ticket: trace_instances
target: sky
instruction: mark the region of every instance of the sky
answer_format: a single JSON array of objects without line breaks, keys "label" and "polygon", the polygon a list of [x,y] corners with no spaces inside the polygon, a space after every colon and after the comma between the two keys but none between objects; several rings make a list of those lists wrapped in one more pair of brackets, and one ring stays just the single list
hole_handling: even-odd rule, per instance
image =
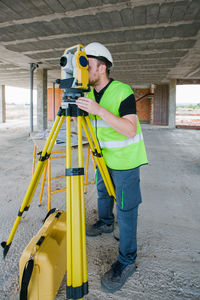
[{"label": "sky", "polygon": [[200,103],[200,85],[196,85],[194,84],[192,85],[177,85],[176,88],[176,103]]},{"label": "sky", "polygon": [[[11,103],[20,104],[29,104],[30,102],[30,91],[29,89],[19,88],[15,87],[5,86],[5,91],[6,103],[11,104]],[[33,103],[36,104],[37,93],[35,89],[33,92]]]},{"label": "sky", "polygon": [[[176,103],[200,103],[200,85],[198,85],[192,84],[194,85],[177,85],[176,90]],[[6,103],[11,104],[9,103],[25,104],[29,104],[30,102],[30,91],[29,89],[25,89],[7,86],[5,88],[6,99]],[[36,104],[37,91],[33,91],[33,103]]]}]

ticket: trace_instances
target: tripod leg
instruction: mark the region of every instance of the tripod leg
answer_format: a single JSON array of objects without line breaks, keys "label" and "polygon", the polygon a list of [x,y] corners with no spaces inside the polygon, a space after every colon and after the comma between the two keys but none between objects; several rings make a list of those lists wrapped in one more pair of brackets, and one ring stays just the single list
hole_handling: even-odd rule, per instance
[{"label": "tripod leg", "polygon": [[[80,192],[81,194],[79,199],[80,199],[81,220],[81,227],[82,233],[81,231],[82,236],[82,240],[81,238],[82,244],[82,263],[83,281],[82,279],[83,284],[86,289],[88,288],[87,277],[87,263],[86,244],[86,237],[85,218],[85,210],[84,191],[84,174],[79,176],[80,184]],[[82,136],[82,120],[83,118],[84,117],[80,116],[76,119],[78,119],[78,148],[79,164],[79,168],[84,170],[83,167],[83,155]],[[83,294],[87,294],[87,292]]]},{"label": "tripod leg", "polygon": [[96,137],[90,121],[89,116],[86,116],[85,118],[89,129],[94,142],[94,144],[96,148],[99,155],[101,155],[100,159],[100,163],[102,167],[104,173],[109,186],[110,192],[111,190],[111,194],[116,200],[116,196],[114,187],[110,176],[106,165],[103,157],[101,153],[101,149],[100,148]]},{"label": "tripod leg", "polygon": [[[67,210],[66,219],[66,224],[67,228],[66,233],[66,239],[67,259],[67,288],[72,286],[72,236],[71,225],[72,221],[71,212],[72,203],[71,188],[71,177],[67,175],[66,180],[67,191],[66,196],[66,206]],[[66,169],[71,169],[71,132],[70,115],[66,117],[67,122],[66,127],[67,131],[66,136]],[[67,298],[69,292],[67,290]]]},{"label": "tripod leg", "polygon": [[86,167],[85,176],[84,189],[84,193],[87,193],[87,189],[88,179],[88,174],[89,162],[90,148],[91,147],[88,147],[87,152]]},{"label": "tripod leg", "polygon": [[90,153],[91,157],[94,170],[95,175],[96,173],[96,166],[93,154],[90,148]]},{"label": "tripod leg", "polygon": [[48,212],[51,208],[51,158],[49,158],[48,161]]},{"label": "tripod leg", "polygon": [[[111,179],[106,165],[103,157],[97,140],[91,124],[90,120],[88,116],[86,116],[85,119],[86,120],[82,119],[82,125],[86,134],[90,147],[95,158],[96,162],[101,174],[106,187],[109,195],[114,197],[115,200],[116,198],[116,196],[113,184]],[[87,121],[87,125],[86,127],[86,123]],[[88,130],[89,127],[89,132]],[[88,125],[88,129],[87,127]],[[89,133],[90,130],[90,134]],[[92,140],[91,138],[92,136]]]},{"label": "tripod leg", "polygon": [[85,223],[84,191],[84,172],[83,165],[81,121],[80,117],[78,117],[78,168],[71,168],[71,136],[69,131],[70,127],[70,117],[67,116],[67,150],[66,148],[67,156],[66,170],[67,182],[67,231],[67,281],[66,294],[68,299],[82,299],[82,297],[88,293],[87,270],[86,244]]},{"label": "tripod leg", "polygon": [[28,210],[35,191],[39,182],[41,176],[45,167],[52,148],[48,150],[50,144],[50,146],[52,145],[51,141],[53,136],[55,137],[53,139],[55,143],[55,141],[59,131],[58,129],[61,128],[64,118],[65,117],[58,114],[56,119],[46,143],[41,155],[40,159],[38,163],[31,181],[21,206],[19,210],[18,215],[15,221],[7,242],[2,242],[1,244],[4,249],[3,254],[5,259],[5,257],[9,249],[17,229],[20,222],[23,214],[26,209],[26,211]]},{"label": "tripod leg", "polygon": [[[60,118],[60,115],[58,115],[53,126],[49,136],[46,143],[43,151],[42,152],[40,160],[43,162],[43,161],[47,161],[51,153],[52,149],[54,145],[59,132],[62,126],[65,117],[63,114]],[[41,173],[37,181],[37,182],[34,186],[34,191],[33,189],[32,197],[30,197],[27,205],[29,209],[30,203],[31,201],[36,189],[39,182],[40,178],[42,174]],[[57,120],[58,117],[58,122],[56,122]],[[43,168],[42,171],[43,173]],[[48,143],[48,147],[47,145]]]},{"label": "tripod leg", "polygon": [[[108,184],[102,168],[102,166],[100,162],[100,156],[96,156],[95,154],[95,159],[98,167],[101,173],[109,195],[111,195],[111,193],[110,188]],[[95,152],[95,147],[91,138],[87,127],[84,118],[82,121],[82,125],[86,134],[88,141],[90,145],[91,150],[94,154]]]},{"label": "tripod leg", "polygon": [[44,187],[46,178],[47,165],[46,163],[44,170],[42,182],[41,191],[40,193],[39,204],[37,205],[41,206],[41,202],[42,200]]}]

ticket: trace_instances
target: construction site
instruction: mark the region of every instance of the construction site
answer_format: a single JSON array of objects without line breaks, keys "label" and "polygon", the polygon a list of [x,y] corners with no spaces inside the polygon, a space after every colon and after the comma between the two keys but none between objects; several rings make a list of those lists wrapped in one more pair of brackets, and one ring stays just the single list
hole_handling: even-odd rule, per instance
[{"label": "construction site", "polygon": [[[200,85],[200,0],[70,0],[19,0],[1,0],[0,5],[0,188],[1,218],[0,237],[2,254],[0,258],[0,300],[6,300],[61,300],[65,299],[112,300],[128,299],[133,300],[200,300],[200,152],[200,125],[199,108],[195,111],[193,121],[188,121],[188,111],[184,121],[180,120],[181,109],[177,113],[176,94],[177,86]],[[136,101],[137,115],[141,125],[148,162],[140,168],[140,182],[142,198],[138,213],[137,239],[138,247],[135,271],[120,289],[113,293],[108,293],[101,287],[101,278],[114,262],[118,253],[120,239],[117,219],[116,204],[114,208],[115,221],[113,233],[103,233],[95,237],[85,236],[85,225],[92,224],[98,220],[96,168],[107,170],[94,136],[94,149],[85,130],[85,119],[88,128],[87,115],[72,111],[66,114],[74,104],[70,102],[72,92],[65,85],[61,61],[63,55],[69,58],[65,49],[82,49],[92,42],[100,43],[107,47],[112,55],[113,61],[110,78],[127,84],[133,91]],[[54,263],[51,270],[45,269],[45,276],[35,281],[39,285],[34,287],[32,282],[22,298],[21,291],[23,270],[30,260],[34,259],[35,252],[30,254],[30,258],[22,262],[24,250],[53,215],[62,217],[66,214],[63,230],[66,235],[60,235],[56,245],[52,250]],[[6,92],[8,86],[29,90],[28,104],[19,113],[17,103],[8,106]],[[70,271],[82,281],[81,295],[77,286],[79,296],[70,294],[69,282]],[[116,194],[108,175],[104,175],[111,195]],[[58,209],[43,223],[47,214],[52,208]],[[81,246],[74,245],[69,252],[68,246],[77,239]],[[69,203],[76,202],[73,197],[79,198],[73,212]],[[42,266],[35,264],[33,271],[40,273]],[[42,288],[42,295],[48,295],[45,289],[53,291],[51,296],[38,296]],[[64,248],[64,252],[56,252],[57,246]],[[77,83],[76,96],[81,91]],[[36,249],[44,242],[40,239]],[[83,274],[79,274],[79,267],[83,269]],[[38,98],[34,103],[33,94]],[[72,256],[72,261],[69,267],[69,261]]]}]

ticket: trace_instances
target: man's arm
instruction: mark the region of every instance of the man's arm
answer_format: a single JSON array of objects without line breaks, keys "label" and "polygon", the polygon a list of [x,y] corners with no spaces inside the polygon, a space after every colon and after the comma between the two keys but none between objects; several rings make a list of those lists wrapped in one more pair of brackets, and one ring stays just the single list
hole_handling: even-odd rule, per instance
[{"label": "man's arm", "polygon": [[137,123],[136,114],[132,114],[126,115],[122,117],[118,117],[113,114],[107,110],[91,99],[89,98],[84,97],[80,97],[76,102],[79,108],[91,114],[99,116],[115,130],[121,134],[128,137],[129,138],[133,138],[136,134],[137,127]]}]

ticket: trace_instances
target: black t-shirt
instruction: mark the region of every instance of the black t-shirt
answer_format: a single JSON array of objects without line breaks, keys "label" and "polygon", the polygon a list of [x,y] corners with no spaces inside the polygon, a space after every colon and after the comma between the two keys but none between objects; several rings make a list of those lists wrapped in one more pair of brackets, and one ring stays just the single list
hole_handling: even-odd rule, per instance
[{"label": "black t-shirt", "polygon": [[[129,96],[121,102],[119,109],[120,118],[121,117],[122,117],[129,114],[136,114],[136,103],[135,99],[134,94],[132,94]],[[105,91],[111,83],[113,80],[114,79],[110,79],[109,83],[99,92],[97,92],[94,88],[94,93],[95,99],[97,103],[100,103],[100,101]]]}]

